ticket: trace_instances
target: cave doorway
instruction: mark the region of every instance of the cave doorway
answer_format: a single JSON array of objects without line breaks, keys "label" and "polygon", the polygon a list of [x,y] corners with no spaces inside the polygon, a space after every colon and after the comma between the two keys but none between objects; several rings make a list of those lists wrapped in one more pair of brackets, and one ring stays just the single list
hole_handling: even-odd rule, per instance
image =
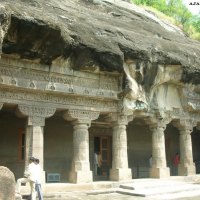
[{"label": "cave doorway", "polygon": [[16,115],[17,105],[15,104],[8,104],[6,102],[0,112],[0,150],[1,148],[0,155],[0,165],[3,166],[8,167],[14,174],[16,179],[23,177],[25,166],[25,138],[26,120],[27,122],[26,118],[27,117],[21,118]]},{"label": "cave doorway", "polygon": [[193,130],[192,135],[191,133],[192,141],[192,146],[193,156],[193,160],[195,164],[196,170],[196,174],[200,174],[200,130],[199,130],[195,127]]},{"label": "cave doorway", "polygon": [[172,122],[168,124],[165,130],[165,141],[166,159],[167,167],[169,167],[170,171],[170,176],[173,176],[178,175],[178,169],[174,166],[173,162],[174,156],[178,153],[181,157],[180,153],[180,149],[179,134],[179,130],[174,126],[173,126]]},{"label": "cave doorway", "polygon": [[140,118],[136,118],[128,124],[127,131],[127,141],[128,161],[128,165],[130,169],[131,167],[132,173],[132,178],[136,179],[136,178],[140,179],[141,178],[149,178],[150,174],[150,170],[149,159],[151,157],[152,153],[152,135],[149,126],[144,119]]},{"label": "cave doorway", "polygon": [[111,136],[104,135],[102,136],[95,136],[94,139],[94,157],[96,153],[98,162],[98,166],[96,170],[96,175],[94,172],[94,181],[101,180],[108,180],[109,178],[109,171],[111,167],[112,160],[112,153],[111,155],[112,149],[112,140]]}]

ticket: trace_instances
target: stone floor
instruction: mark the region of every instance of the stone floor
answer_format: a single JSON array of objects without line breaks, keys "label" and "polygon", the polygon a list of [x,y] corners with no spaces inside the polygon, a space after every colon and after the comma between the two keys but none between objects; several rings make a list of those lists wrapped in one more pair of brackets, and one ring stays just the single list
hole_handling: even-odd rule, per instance
[{"label": "stone floor", "polygon": [[[90,195],[76,194],[72,194],[67,197],[63,198],[57,198],[59,199],[53,198],[46,198],[43,200],[154,200],[154,198],[144,197],[132,196],[126,195],[115,193],[110,193],[112,194],[108,194]],[[194,197],[186,197],[175,199],[173,200],[199,200],[200,198],[200,196],[196,196]]]},{"label": "stone floor", "polygon": [[[44,188],[44,200],[173,200],[200,200],[200,176],[198,175],[193,177],[171,177],[167,179],[135,179],[129,182],[123,183],[105,181],[107,182],[95,182],[88,184],[69,184],[63,183],[46,184]],[[24,192],[29,193],[29,191],[24,190]],[[23,199],[28,199],[27,196]],[[142,195],[140,196],[134,196],[136,195]]]}]

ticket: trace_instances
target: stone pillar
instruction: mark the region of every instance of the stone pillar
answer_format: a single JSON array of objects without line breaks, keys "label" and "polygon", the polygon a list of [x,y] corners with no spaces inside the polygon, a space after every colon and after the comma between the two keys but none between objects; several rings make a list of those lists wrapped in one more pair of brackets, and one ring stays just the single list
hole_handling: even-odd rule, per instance
[{"label": "stone pillar", "polygon": [[89,153],[89,134],[88,129],[90,126],[91,120],[97,119],[100,113],[96,112],[79,110],[69,110],[64,114],[64,118],[67,120],[71,120],[73,125],[73,154],[72,165],[70,173],[70,182],[77,183],[85,183],[92,182],[93,178],[92,171],[90,170]]},{"label": "stone pillar", "polygon": [[128,163],[127,144],[127,137],[126,126],[128,123],[128,121],[127,116],[117,116],[115,119],[117,120],[113,122],[113,126],[112,145],[112,168],[110,171],[110,180],[114,181],[131,180],[132,178],[132,173],[130,168],[128,168]]},{"label": "stone pillar", "polygon": [[185,176],[189,175],[193,175],[197,173],[196,172],[195,166],[193,162],[193,158],[192,147],[191,135],[193,128],[190,122],[190,126],[184,125],[179,128],[180,134],[180,163],[178,169],[178,175]]},{"label": "stone pillar", "polygon": [[[26,160],[26,165],[27,167],[29,157],[33,156],[34,157],[38,158],[40,161],[40,165],[43,170],[43,164],[44,160],[43,155],[44,137],[43,133],[45,122],[45,118],[38,117],[34,116],[28,116],[28,118],[26,126],[26,151],[25,158],[26,156],[25,162]],[[37,120],[37,124],[36,122]]]},{"label": "stone pillar", "polygon": [[73,122],[73,155],[72,168],[70,174],[70,181],[72,182],[79,183],[92,182],[92,171],[90,171],[89,154],[89,135],[88,130],[90,123],[89,121],[79,120],[77,120]]},{"label": "stone pillar", "polygon": [[[44,161],[44,154],[43,156],[44,148],[44,137],[43,132],[45,124],[45,118],[51,116],[55,113],[56,109],[54,108],[50,108],[31,106],[23,105],[19,105],[18,107],[18,111],[22,114],[26,116],[28,116],[26,127],[26,144],[25,163],[25,168],[28,164],[28,158],[32,156],[38,158],[40,161],[40,165],[43,171],[44,171],[43,167]],[[44,183],[45,177],[45,172],[42,174],[44,174],[43,181]]]},{"label": "stone pillar", "polygon": [[168,167],[166,166],[166,162],[165,143],[165,138],[164,131],[166,126],[167,125],[160,122],[158,122],[155,126],[151,127],[152,133],[152,166],[150,170],[150,177],[155,178],[160,178],[169,177],[170,175],[170,171]]}]

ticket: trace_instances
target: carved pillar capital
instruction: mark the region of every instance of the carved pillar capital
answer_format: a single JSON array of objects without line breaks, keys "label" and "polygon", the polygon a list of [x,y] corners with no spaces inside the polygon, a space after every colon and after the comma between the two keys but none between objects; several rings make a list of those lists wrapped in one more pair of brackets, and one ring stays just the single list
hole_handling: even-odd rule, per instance
[{"label": "carved pillar capital", "polygon": [[147,120],[145,121],[148,121],[149,126],[151,130],[158,129],[162,130],[163,132],[166,128],[166,126],[171,120],[171,118],[160,118],[152,117],[154,118],[150,118]]},{"label": "carved pillar capital", "polygon": [[51,116],[55,113],[56,109],[57,108],[50,108],[37,106],[25,105],[18,105],[17,114],[17,115],[28,116],[28,125],[33,125],[44,126],[45,124],[45,118],[47,118]]},{"label": "carved pillar capital", "polygon": [[113,114],[114,113],[110,114],[107,118],[108,123],[109,122],[113,122],[115,126],[116,124],[120,125],[126,125],[131,121],[133,120],[133,115],[129,115],[128,117],[128,115],[124,115],[115,113]]},{"label": "carved pillar capital", "polygon": [[92,120],[96,120],[99,116],[100,113],[95,111],[79,110],[71,109],[67,111],[63,114],[63,117],[64,119],[69,121],[73,121],[73,123],[74,125],[79,124],[84,124],[82,123],[90,124]]},{"label": "carved pillar capital", "polygon": [[181,119],[179,120],[178,120],[174,122],[173,121],[173,125],[180,131],[180,134],[191,134],[191,131],[192,133],[194,127],[196,126],[197,122],[193,120],[189,119]]}]

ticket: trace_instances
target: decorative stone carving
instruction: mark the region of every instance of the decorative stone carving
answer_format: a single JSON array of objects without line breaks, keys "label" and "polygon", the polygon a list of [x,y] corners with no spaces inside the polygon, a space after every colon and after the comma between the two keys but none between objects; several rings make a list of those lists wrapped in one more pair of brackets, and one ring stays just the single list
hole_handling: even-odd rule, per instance
[{"label": "decorative stone carving", "polygon": [[[102,75],[89,73],[86,72],[74,71],[73,74],[60,74],[52,72],[49,75],[49,72],[41,70],[41,71],[31,69],[25,61],[20,64],[24,67],[19,66],[20,62],[15,59],[12,64],[12,59],[9,60],[9,65],[7,64],[8,60],[2,59],[4,60],[0,60],[0,76],[4,76],[6,80],[8,79],[11,85],[21,88],[28,88],[51,91],[61,92],[66,94],[71,93],[87,96],[95,96],[96,98],[98,90],[102,91],[100,96],[113,99],[117,99],[117,91],[119,90],[118,83],[119,79],[119,75],[113,74],[108,75],[100,74]],[[9,85],[9,83],[5,81],[1,83]],[[32,81],[30,85],[30,80]],[[17,68],[20,67],[20,70]],[[25,69],[28,68],[29,70]]]},{"label": "decorative stone carving", "polygon": [[26,105],[18,105],[18,111],[23,114],[23,115],[28,116],[28,125],[33,125],[44,126],[45,122],[45,118],[52,116],[55,113],[56,109],[57,108],[49,108],[36,106]]},{"label": "decorative stone carving", "polygon": [[83,121],[87,122],[85,121],[89,121],[94,120],[98,118],[100,113],[98,112],[93,111],[81,110],[70,109],[63,114],[64,119],[71,121],[76,120]]},{"label": "decorative stone carving", "polygon": [[17,85],[17,81],[13,78],[12,80],[11,78],[11,84],[13,85]]},{"label": "decorative stone carving", "polygon": [[106,121],[111,122],[115,123],[113,124],[117,123],[126,125],[129,124],[127,123],[133,120],[133,115],[124,115],[120,113],[110,113],[106,119]]},{"label": "decorative stone carving", "polygon": [[0,97],[2,102],[16,103],[20,104],[23,102],[26,104],[31,101],[36,102],[52,103],[52,104],[56,105],[56,108],[66,108],[74,106],[75,107],[84,107],[90,109],[91,107],[94,108],[95,106],[95,110],[103,112],[103,111],[110,112],[116,112],[118,109],[118,101],[110,101],[106,100],[102,101],[102,100],[86,98],[82,97],[68,96],[53,94],[37,93],[33,93],[26,91],[21,91],[21,90],[13,92],[13,90],[1,88],[0,93]]},{"label": "decorative stone carving", "polygon": [[32,88],[36,88],[36,86],[34,82],[33,81],[31,82],[30,83],[29,87]]},{"label": "decorative stone carving", "polygon": [[170,114],[169,113],[165,113],[165,115],[163,116],[159,113],[153,113],[155,114],[149,113],[151,114],[147,117],[145,119],[146,124],[148,124],[149,125],[151,129],[158,128],[163,128],[165,130],[167,124],[171,122],[172,120],[172,118]]},{"label": "decorative stone carving", "polygon": [[184,119],[180,119],[172,122],[174,126],[180,130],[180,131],[184,130],[188,130],[188,131],[192,132],[193,128],[197,125],[197,121],[193,119],[188,119],[182,118]]}]

